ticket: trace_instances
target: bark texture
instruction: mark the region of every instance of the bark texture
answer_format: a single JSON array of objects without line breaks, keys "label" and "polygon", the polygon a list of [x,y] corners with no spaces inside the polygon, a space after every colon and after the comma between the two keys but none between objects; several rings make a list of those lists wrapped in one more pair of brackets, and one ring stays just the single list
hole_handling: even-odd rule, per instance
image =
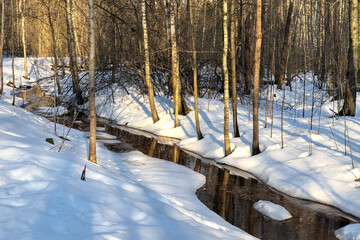
[{"label": "bark texture", "polygon": [[261,48],[262,37],[261,22],[261,11],[262,7],[261,0],[257,0],[256,9],[256,40],[255,44],[254,67],[254,86],[253,109],[253,135],[252,154],[255,155],[259,153],[260,153],[259,142],[259,90],[260,70]]},{"label": "bark texture", "polygon": [[68,47],[70,64],[70,68],[72,77],[73,91],[76,94],[77,102],[80,105],[84,103],[84,101],[82,97],[82,93],[79,84],[78,71],[77,60],[75,42],[73,25],[72,16],[72,12],[73,0],[66,0],[66,9],[67,21],[68,43]]},{"label": "bark texture", "polygon": [[275,80],[277,84],[277,89],[282,89],[283,82],[284,78],[284,74],[286,62],[287,55],[289,44],[290,31],[291,19],[292,14],[293,10],[294,0],[292,0],[289,5],[288,13],[287,18],[285,29],[283,45],[281,52],[280,64],[279,65],[277,70],[276,71]]},{"label": "bark texture", "polygon": [[90,45],[89,64],[89,98],[90,120],[90,131],[89,154],[89,161],[96,163],[97,162],[96,157],[96,117],[95,94],[95,34],[94,11],[94,5],[93,0],[88,0],[89,8],[89,41]]},{"label": "bark texture", "polygon": [[231,16],[231,24],[230,28],[231,34],[230,32],[231,44],[231,49],[230,53],[231,59],[231,68],[232,88],[232,111],[233,121],[234,137],[240,137],[240,136],[237,119],[237,87],[236,60],[236,46],[235,39],[236,27],[235,6],[235,0],[231,0],[231,8],[230,12]]},{"label": "bark texture", "polygon": [[227,0],[223,0],[223,42],[224,40],[223,47],[223,54],[222,59],[224,83],[224,134],[225,152],[225,156],[229,155],[231,152],[230,144],[229,131],[229,83],[228,70],[227,63],[228,41],[228,9]]},{"label": "bark texture", "polygon": [[4,37],[4,30],[5,12],[5,0],[2,0],[2,5],[1,3],[2,8],[1,13],[1,25],[0,48],[0,71],[1,77],[0,92],[0,96],[3,92],[4,79],[3,72],[3,55]]},{"label": "bark texture", "polygon": [[192,64],[193,72],[193,79],[194,95],[195,115],[196,130],[197,132],[198,140],[202,140],[203,136],[201,132],[199,118],[198,101],[198,97],[197,68],[197,63],[196,42],[196,35],[195,37],[196,32],[195,28],[193,12],[193,1],[195,0],[190,0],[189,7],[190,22],[191,28],[191,34],[192,54],[193,60]]},{"label": "bark texture", "polygon": [[178,117],[180,105],[180,90],[179,88],[180,84],[179,63],[177,44],[176,31],[175,14],[176,8],[176,4],[174,0],[170,0],[170,27],[171,49],[171,76],[173,87],[174,108],[175,116],[174,123],[174,127],[178,127],[179,125]]},{"label": "bark texture", "polygon": [[146,19],[146,0],[142,0],[142,16],[143,36],[144,47],[145,67],[145,81],[148,88],[149,100],[150,108],[153,120],[154,123],[158,121],[159,119],[158,114],[156,110],[154,98],[154,95],[153,86],[151,82],[150,69],[149,49],[148,40],[148,31]]},{"label": "bark texture", "polygon": [[344,104],[342,109],[339,113],[339,115],[355,116],[356,110],[356,90],[358,74],[359,55],[359,44],[358,39],[359,35],[358,12],[358,0],[349,0],[349,22],[350,26],[349,37],[348,62],[346,77],[345,99]]}]

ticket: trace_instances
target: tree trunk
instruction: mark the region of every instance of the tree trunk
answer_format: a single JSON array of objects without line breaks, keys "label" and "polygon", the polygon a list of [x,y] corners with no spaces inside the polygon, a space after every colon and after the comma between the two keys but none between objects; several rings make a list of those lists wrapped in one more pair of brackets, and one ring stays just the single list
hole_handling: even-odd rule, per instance
[{"label": "tree trunk", "polygon": [[178,117],[180,104],[180,97],[179,80],[180,82],[179,75],[178,53],[177,46],[176,30],[175,21],[175,14],[176,8],[175,10],[176,3],[174,3],[174,0],[170,0],[170,29],[171,35],[170,33],[171,41],[171,61],[172,65],[171,70],[171,75],[173,88],[174,108],[175,117],[174,122],[174,127],[178,127],[179,125]]},{"label": "tree trunk", "polygon": [[213,43],[213,50],[217,49],[216,48],[216,43],[217,27],[217,18],[218,4],[218,0],[213,0],[215,1],[215,5],[214,20],[214,28]]},{"label": "tree trunk", "polygon": [[74,33],[72,19],[72,10],[73,0],[66,0],[66,9],[67,21],[68,43],[68,47],[70,62],[70,68],[72,77],[73,91],[76,94],[77,102],[80,105],[84,103],[84,101],[82,97],[82,93],[79,84],[78,74],[77,63],[76,50],[75,46]]},{"label": "tree trunk", "polygon": [[11,6],[12,10],[11,15],[11,43],[12,61],[12,74],[13,92],[13,99],[12,104],[14,107],[15,103],[15,77],[14,64],[14,60],[15,42],[15,37],[14,20],[14,0],[11,0]]},{"label": "tree trunk", "polygon": [[260,151],[259,144],[259,91],[260,71],[261,49],[262,34],[261,25],[261,11],[262,7],[261,0],[257,0],[256,11],[256,40],[255,44],[254,67],[254,85],[253,108],[253,135],[252,154],[256,155],[261,152]]},{"label": "tree trunk", "polygon": [[229,85],[228,70],[227,63],[228,41],[228,9],[227,0],[223,0],[223,35],[224,40],[223,47],[223,56],[222,63],[223,67],[224,85],[224,134],[225,152],[225,156],[229,155],[231,152],[230,144],[229,131]]},{"label": "tree trunk", "polygon": [[230,25],[231,31],[230,35],[231,39],[231,49],[230,53],[231,57],[231,68],[232,74],[231,72],[232,82],[232,111],[233,119],[234,137],[240,137],[240,136],[237,119],[237,89],[236,84],[237,86],[236,61],[236,50],[235,35],[236,27],[235,6],[235,0],[231,0],[231,8],[230,12],[231,16],[231,27]]},{"label": "tree trunk", "polygon": [[[321,87],[322,89],[324,82],[325,84],[326,72],[326,58],[327,58],[326,54],[327,50],[326,45],[326,26],[328,26],[326,22],[326,25],[325,22],[325,0],[322,0],[321,3],[321,23],[322,29],[321,33],[322,45],[321,52],[320,75],[320,81]],[[327,21],[328,23],[329,19],[327,19]]]},{"label": "tree trunk", "polygon": [[192,53],[193,57],[192,67],[193,69],[193,79],[194,95],[195,115],[196,130],[197,132],[198,140],[202,140],[203,136],[201,132],[199,120],[198,101],[198,96],[197,75],[197,63],[196,42],[196,33],[194,21],[193,10],[193,1],[195,0],[190,0],[189,9],[190,20],[191,30]]},{"label": "tree trunk", "polygon": [[0,48],[0,70],[1,80],[0,91],[0,95],[2,95],[3,91],[4,80],[3,71],[3,55],[4,37],[4,29],[5,11],[5,0],[2,0],[1,20],[1,25]]},{"label": "tree trunk", "polygon": [[346,80],[345,99],[344,104],[342,109],[339,113],[339,115],[355,116],[356,110],[356,91],[358,72],[358,62],[359,56],[358,58],[359,46],[358,39],[359,35],[358,12],[358,0],[349,0],[349,23],[350,27],[349,36],[348,64],[346,76]]},{"label": "tree trunk", "polygon": [[148,88],[149,100],[150,108],[153,120],[154,123],[158,121],[159,119],[155,106],[154,95],[153,87],[151,82],[150,69],[149,51],[148,40],[148,32],[146,18],[146,0],[142,0],[142,15],[143,35],[144,48],[145,64],[145,81]]},{"label": "tree trunk", "polygon": [[96,157],[96,117],[95,94],[95,34],[94,11],[94,5],[93,0],[88,0],[89,8],[89,41],[90,45],[89,64],[89,99],[90,121],[90,130],[89,153],[89,161],[96,163],[97,162]]},{"label": "tree trunk", "polygon": [[[21,0],[19,2],[19,6],[21,13],[21,19],[22,37],[23,52],[24,56],[24,78],[27,79],[28,79],[27,62],[27,56],[26,51],[27,53],[26,43],[25,20],[24,12],[25,10],[25,0]],[[21,6],[22,1],[23,1],[23,6]]]},{"label": "tree trunk", "polygon": [[277,84],[277,89],[282,89],[285,68],[287,55],[288,49],[290,32],[291,18],[293,9],[294,1],[295,0],[291,0],[288,11],[287,19],[285,29],[283,45],[281,53],[280,63],[278,68],[276,71],[276,75],[275,80]]},{"label": "tree trunk", "polygon": [[48,9],[48,19],[51,32],[52,42],[52,48],[54,60],[54,70],[55,78],[57,89],[59,95],[61,94],[61,90],[58,75],[58,65],[57,48],[56,35],[53,22],[51,16],[51,11],[50,4],[49,2]]},{"label": "tree trunk", "polygon": [[252,70],[251,67],[251,50],[250,31],[250,18],[251,17],[247,16],[245,22],[245,39],[244,46],[245,44],[244,50],[244,54],[245,60],[244,58],[245,74],[245,84],[244,93],[250,95],[252,86],[251,81]]},{"label": "tree trunk", "polygon": [[203,1],[203,22],[202,33],[202,37],[201,50],[204,51],[204,43],[205,39],[206,25],[206,1]]}]

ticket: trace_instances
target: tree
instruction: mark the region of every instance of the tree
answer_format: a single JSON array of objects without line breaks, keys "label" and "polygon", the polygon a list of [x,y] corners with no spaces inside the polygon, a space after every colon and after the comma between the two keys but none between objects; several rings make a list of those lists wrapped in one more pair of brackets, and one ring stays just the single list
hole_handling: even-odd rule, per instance
[{"label": "tree", "polygon": [[244,93],[247,94],[251,95],[251,71],[252,73],[251,64],[251,52],[250,29],[250,19],[249,14],[246,18],[245,23],[245,35],[243,51],[244,51],[244,66],[245,82]]},{"label": "tree", "polygon": [[57,50],[57,46],[56,35],[54,26],[51,14],[51,5],[49,0],[47,7],[48,13],[48,19],[49,25],[51,32],[52,45],[52,49],[54,60],[54,64],[53,69],[54,67],[55,81],[57,86],[57,90],[59,95],[61,94],[61,89],[58,76],[58,63]]},{"label": "tree", "polygon": [[349,38],[348,61],[348,65],[346,74],[346,78],[345,97],[344,103],[339,115],[355,116],[356,110],[356,90],[358,74],[359,66],[358,67],[359,61],[359,44],[358,39],[359,35],[358,10],[358,0],[349,0]]},{"label": "tree", "polygon": [[179,65],[179,61],[177,45],[177,41],[175,25],[175,17],[176,5],[175,0],[170,0],[170,27],[171,49],[171,75],[173,86],[174,109],[175,115],[174,123],[174,127],[178,127],[179,125],[178,117],[180,104],[180,82]]},{"label": "tree", "polygon": [[231,63],[232,91],[232,111],[233,119],[234,137],[240,137],[240,136],[237,119],[237,96],[236,91],[237,93],[237,87],[236,89],[237,82],[236,77],[237,79],[236,68],[236,52],[235,35],[236,27],[235,6],[235,0],[231,0],[231,8],[230,12],[231,16],[231,24],[230,28],[231,34],[230,32],[231,44],[231,49],[230,53],[231,59]]},{"label": "tree", "polygon": [[148,40],[148,32],[146,18],[146,0],[142,0],[142,16],[143,36],[144,49],[145,65],[145,81],[148,88],[149,100],[150,108],[153,120],[154,123],[158,121],[159,119],[156,109],[154,99],[154,94],[153,87],[151,82],[150,69],[149,51]]},{"label": "tree", "polygon": [[78,73],[77,58],[76,53],[74,32],[73,25],[72,14],[73,0],[66,0],[66,13],[67,19],[68,47],[70,66],[71,73],[72,77],[73,91],[76,94],[77,102],[80,105],[84,103],[84,101],[82,97],[82,92],[79,85]]},{"label": "tree", "polygon": [[89,8],[89,41],[90,45],[89,64],[89,99],[90,121],[90,130],[89,153],[89,161],[96,163],[97,162],[96,155],[96,117],[95,94],[95,34],[94,11],[94,5],[93,0],[88,0]]},{"label": "tree", "polygon": [[262,36],[261,23],[261,18],[262,2],[261,0],[257,0],[256,9],[256,40],[255,44],[254,67],[254,79],[253,114],[253,133],[252,154],[256,155],[261,152],[260,151],[259,144],[259,91],[260,71],[261,49]]},{"label": "tree", "polygon": [[193,1],[195,0],[190,0],[189,7],[190,22],[191,28],[191,38],[192,50],[193,60],[192,64],[193,72],[193,79],[194,95],[195,115],[196,130],[197,132],[198,140],[202,140],[203,136],[200,129],[199,117],[198,104],[198,97],[197,68],[197,63],[196,42],[196,35],[195,37],[196,32],[195,28],[193,12]]},{"label": "tree", "polygon": [[11,36],[11,44],[12,62],[12,81],[13,87],[12,85],[13,93],[13,99],[12,104],[14,107],[15,103],[15,77],[14,64],[15,46],[15,39],[14,14],[14,0],[11,0]]},{"label": "tree", "polygon": [[26,35],[25,20],[25,16],[24,14],[25,10],[25,6],[26,0],[20,0],[19,2],[19,6],[21,18],[22,40],[23,49],[24,61],[24,76],[22,76],[26,79],[28,79],[27,62],[27,56],[26,39]]},{"label": "tree", "polygon": [[0,95],[2,95],[3,91],[4,80],[3,71],[3,55],[4,37],[4,30],[5,12],[5,0],[2,0],[2,2],[1,7],[2,5],[1,14],[1,25],[0,48],[0,72],[1,78],[0,91]]},{"label": "tree", "polygon": [[229,133],[229,83],[228,70],[227,63],[228,41],[228,9],[227,0],[223,0],[223,51],[222,62],[224,82],[224,134],[225,152],[225,156],[231,154],[230,142]]},{"label": "tree", "polygon": [[285,29],[283,45],[281,52],[280,64],[276,70],[275,74],[275,80],[277,84],[277,89],[282,89],[285,68],[289,43],[290,31],[291,19],[293,8],[294,0],[291,0],[290,3],[288,11],[287,19]]}]

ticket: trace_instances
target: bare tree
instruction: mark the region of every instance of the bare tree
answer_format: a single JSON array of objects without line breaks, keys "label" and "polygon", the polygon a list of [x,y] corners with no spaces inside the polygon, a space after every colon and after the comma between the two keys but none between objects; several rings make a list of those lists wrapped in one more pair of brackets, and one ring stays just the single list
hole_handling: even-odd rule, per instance
[{"label": "bare tree", "polygon": [[230,144],[229,131],[229,83],[228,70],[227,63],[228,41],[228,9],[227,0],[223,0],[223,37],[224,41],[223,46],[223,53],[222,62],[224,82],[224,134],[225,152],[225,156],[229,155],[231,152]]},{"label": "bare tree", "polygon": [[26,35],[25,18],[25,13],[24,15],[25,10],[25,6],[26,0],[20,0],[19,3],[19,7],[21,18],[22,40],[24,59],[24,76],[22,76],[26,79],[28,79],[27,62],[27,56],[26,39]]},{"label": "bare tree", "polygon": [[54,24],[52,18],[51,9],[51,5],[50,0],[48,2],[47,8],[48,12],[48,19],[49,25],[51,32],[52,45],[52,49],[54,60],[54,67],[53,65],[54,70],[55,80],[57,88],[58,94],[61,94],[61,89],[58,76],[58,62],[57,49],[57,45],[55,29]]},{"label": "bare tree", "polygon": [[90,130],[89,153],[89,161],[96,163],[97,162],[96,151],[96,117],[95,94],[95,28],[94,17],[95,19],[94,12],[94,5],[93,0],[88,0],[89,8],[89,41],[90,45],[89,66],[89,99],[90,121]]},{"label": "bare tree", "polygon": [[170,26],[171,48],[171,76],[173,85],[174,107],[175,116],[174,123],[174,127],[178,127],[179,125],[178,117],[180,104],[180,84],[179,65],[178,50],[176,32],[175,25],[175,18],[176,4],[175,0],[170,0]]},{"label": "bare tree", "polygon": [[281,52],[281,55],[279,67],[276,69],[275,76],[275,80],[277,84],[277,89],[282,89],[284,76],[285,67],[288,53],[287,55],[289,45],[290,29],[291,22],[291,18],[293,10],[294,0],[291,0],[290,3],[288,11],[287,19],[285,29],[283,45]]},{"label": "bare tree", "polygon": [[230,25],[231,31],[230,35],[231,41],[231,49],[230,53],[231,59],[231,63],[232,91],[232,111],[233,119],[234,137],[240,137],[240,136],[237,119],[237,86],[236,88],[237,83],[236,64],[236,50],[235,35],[236,27],[235,6],[235,0],[231,0],[231,8],[230,12],[231,16],[231,27]]},{"label": "bare tree", "polygon": [[75,40],[74,33],[72,16],[73,0],[66,0],[66,11],[67,21],[68,45],[69,55],[70,67],[72,78],[73,88],[73,92],[76,94],[77,102],[80,105],[84,103],[84,101],[82,97],[82,92],[80,88],[78,74],[78,70],[75,44]]},{"label": "bare tree", "polygon": [[257,0],[256,7],[256,40],[255,44],[254,67],[254,85],[253,108],[253,132],[252,155],[256,155],[260,153],[259,142],[259,91],[260,71],[261,49],[262,35],[261,24],[262,4],[262,0]]},{"label": "bare tree", "polygon": [[188,0],[190,1],[189,6],[189,10],[191,29],[191,38],[192,50],[193,60],[192,64],[193,72],[193,79],[194,95],[195,115],[196,130],[197,132],[198,140],[201,140],[203,137],[200,128],[199,118],[198,103],[198,97],[197,68],[197,63],[196,42],[196,37],[195,35],[196,33],[194,21],[193,4],[193,0]]},{"label": "bare tree", "polygon": [[3,55],[4,37],[4,31],[5,13],[5,0],[2,0],[1,8],[2,6],[1,13],[1,25],[0,48],[0,72],[1,78],[0,91],[0,95],[2,95],[3,91],[4,80],[3,71]]},{"label": "bare tree", "polygon": [[348,62],[348,66],[346,76],[345,100],[342,108],[338,115],[355,116],[356,110],[356,90],[358,74],[359,66],[359,40],[358,42],[359,34],[359,30],[358,15],[359,17],[358,0],[349,0],[349,29],[350,27],[349,34],[349,39]]},{"label": "bare tree", "polygon": [[11,14],[11,44],[12,62],[12,81],[13,87],[12,85],[13,93],[13,99],[12,104],[14,107],[15,103],[15,77],[14,64],[15,46],[15,37],[14,16],[14,0],[11,0],[11,9],[12,7]]},{"label": "bare tree", "polygon": [[142,16],[143,36],[144,47],[145,65],[145,81],[148,88],[149,100],[150,108],[152,116],[154,123],[158,121],[159,119],[155,106],[154,95],[153,87],[151,82],[150,69],[149,51],[148,40],[148,32],[146,18],[146,0],[142,0]]}]

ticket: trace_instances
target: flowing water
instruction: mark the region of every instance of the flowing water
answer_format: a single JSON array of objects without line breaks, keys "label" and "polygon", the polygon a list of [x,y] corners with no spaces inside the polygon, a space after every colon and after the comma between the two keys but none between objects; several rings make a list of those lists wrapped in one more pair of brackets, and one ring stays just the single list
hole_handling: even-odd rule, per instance
[{"label": "flowing water", "polygon": [[[148,133],[121,126],[116,126],[108,124],[103,124],[106,133],[116,136],[118,143],[104,144],[109,149],[116,152],[122,152],[134,150],[138,150],[150,156],[170,161],[187,167],[206,176],[206,184],[196,192],[197,197],[208,207],[230,223],[259,238],[263,239],[280,240],[297,239],[301,240],[314,239],[335,239],[334,230],[359,220],[351,217],[331,207],[290,197],[273,190],[251,175],[238,169],[216,164],[214,160],[203,159],[181,150],[174,144],[176,140],[156,137]],[[267,200],[285,207],[293,215],[291,219],[284,221],[275,221],[267,218],[253,208],[253,204],[260,200]],[[32,89],[25,94],[19,95],[30,101],[23,106],[33,112],[39,114],[36,109],[40,106],[51,105],[53,101],[41,91]],[[77,120],[73,127],[84,131],[88,131],[88,124]],[[72,117],[67,116],[60,119],[65,125],[70,125]]]}]

